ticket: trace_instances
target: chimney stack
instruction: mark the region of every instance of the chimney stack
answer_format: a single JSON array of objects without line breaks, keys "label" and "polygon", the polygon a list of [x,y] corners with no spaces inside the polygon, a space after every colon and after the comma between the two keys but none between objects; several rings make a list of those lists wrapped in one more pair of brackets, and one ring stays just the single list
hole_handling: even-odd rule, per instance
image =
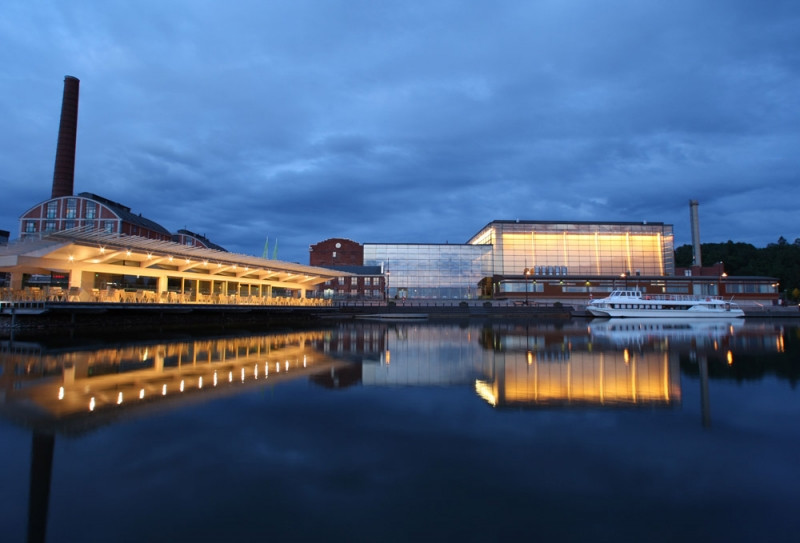
[{"label": "chimney stack", "polygon": [[78,111],[79,87],[79,79],[69,75],[65,78],[58,138],[51,197],[71,196],[73,193]]},{"label": "chimney stack", "polygon": [[691,223],[692,245],[693,250],[692,255],[692,266],[702,266],[699,224],[698,205],[699,205],[697,200],[690,200],[690,219]]}]

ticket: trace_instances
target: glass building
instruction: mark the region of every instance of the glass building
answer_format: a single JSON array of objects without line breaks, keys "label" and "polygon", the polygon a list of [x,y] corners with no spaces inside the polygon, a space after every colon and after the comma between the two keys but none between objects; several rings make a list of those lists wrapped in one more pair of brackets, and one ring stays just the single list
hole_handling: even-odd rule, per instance
[{"label": "glass building", "polygon": [[434,299],[467,299],[479,297],[478,284],[483,278],[492,276],[492,245],[433,244],[398,244],[364,243],[364,266],[381,266],[386,279],[387,299],[423,298]]},{"label": "glass building", "polygon": [[537,221],[501,221],[492,221],[467,242],[473,245],[491,245],[493,274],[497,276],[509,276],[526,274],[541,276],[609,276],[625,274],[630,275],[665,276],[674,275],[673,238],[672,226],[661,223],[639,222],[559,222]]}]

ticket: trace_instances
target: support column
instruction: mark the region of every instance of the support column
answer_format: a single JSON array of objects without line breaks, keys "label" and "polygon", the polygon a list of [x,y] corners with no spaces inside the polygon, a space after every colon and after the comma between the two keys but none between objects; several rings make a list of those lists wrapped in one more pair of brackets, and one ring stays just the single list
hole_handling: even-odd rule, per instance
[{"label": "support column", "polygon": [[157,294],[159,297],[159,301],[162,293],[166,293],[168,289],[168,277],[166,275],[157,277]]}]

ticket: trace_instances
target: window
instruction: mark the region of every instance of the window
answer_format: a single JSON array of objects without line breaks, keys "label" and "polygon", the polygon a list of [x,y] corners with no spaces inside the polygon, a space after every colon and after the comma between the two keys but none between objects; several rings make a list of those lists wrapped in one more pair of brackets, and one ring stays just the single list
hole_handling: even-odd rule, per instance
[{"label": "window", "polygon": [[353,287],[357,287],[358,285],[358,277],[353,276],[352,278],[351,276],[351,286]]},{"label": "window", "polygon": [[75,221],[73,220],[68,220],[66,221],[65,222],[65,229],[71,229],[75,227]]},{"label": "window", "polygon": [[372,285],[372,278],[370,277],[365,277],[364,280],[364,286],[367,287]]},{"label": "window", "polygon": [[58,205],[57,201],[51,201],[47,203],[46,218],[51,219],[52,219],[56,218],[57,210],[57,205]]},{"label": "window", "polygon": [[47,221],[45,227],[45,231],[50,232],[55,231],[56,227],[56,222],[54,221]]},{"label": "window", "polygon": [[[343,277],[339,277],[338,280],[338,284],[340,285],[344,285],[345,281],[345,278]],[[341,288],[340,291],[341,293]]]},{"label": "window", "polygon": [[103,229],[105,233],[113,233],[114,231],[114,225],[113,221],[103,221]]},{"label": "window", "polygon": [[86,204],[85,219],[96,219],[96,213],[97,207],[96,202],[91,201],[87,201]]},{"label": "window", "polygon": [[77,199],[73,198],[67,199],[66,218],[68,219],[72,219],[76,218],[77,203]]},{"label": "window", "polygon": [[35,226],[35,222],[33,221],[26,221],[25,226],[25,232],[28,233],[33,233],[36,231]]}]

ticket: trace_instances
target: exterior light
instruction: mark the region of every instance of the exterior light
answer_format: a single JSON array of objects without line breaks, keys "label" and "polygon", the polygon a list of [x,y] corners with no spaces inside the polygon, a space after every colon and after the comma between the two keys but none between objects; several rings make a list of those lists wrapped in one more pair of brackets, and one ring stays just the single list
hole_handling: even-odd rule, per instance
[{"label": "exterior light", "polygon": [[189,264],[191,262],[189,258],[186,258],[185,261],[186,264]]},{"label": "exterior light", "polygon": [[95,397],[91,397],[89,404],[89,409],[90,411],[94,411],[96,404]]},{"label": "exterior light", "polygon": [[255,364],[254,367],[254,379],[258,379],[258,364]]},{"label": "exterior light", "polygon": [[145,394],[145,392],[144,388],[141,388],[139,394],[139,399],[143,399]]},{"label": "exterior light", "polygon": [[100,252],[101,254],[105,254],[105,247],[101,246],[100,248]]},{"label": "exterior light", "polygon": [[61,400],[64,398],[64,388],[62,385],[60,388],[59,386],[58,399]]},{"label": "exterior light", "polygon": [[173,256],[171,255],[170,254],[168,258],[169,262],[172,262],[173,260]]},{"label": "exterior light", "polygon": [[230,384],[231,383],[233,378],[232,375],[232,371],[229,371],[229,377],[228,375],[229,379],[228,378]]},{"label": "exterior light", "polygon": [[217,372],[216,369],[213,375],[213,386],[217,387],[218,379]]},{"label": "exterior light", "polygon": [[123,393],[121,390],[118,394],[117,403],[119,405],[123,403]]},{"label": "exterior light", "polygon": [[201,375],[198,380],[198,389],[202,389],[203,387],[203,378]]},{"label": "exterior light", "polygon": [[72,262],[74,261],[74,257],[73,255],[69,255],[68,259],[71,263]]},{"label": "exterior light", "polygon": [[733,364],[733,356],[732,351],[728,350],[727,353],[726,359],[729,366]]},{"label": "exterior light", "polygon": [[126,252],[127,257],[128,256],[131,256],[132,252],[129,248]]},{"label": "exterior light", "polygon": [[241,382],[243,383],[245,380],[245,369],[243,368],[241,368]]},{"label": "exterior light", "polygon": [[183,393],[185,386],[185,380],[181,380],[179,389],[181,393],[182,391]]},{"label": "exterior light", "polygon": [[164,384],[162,386],[162,396],[166,396],[167,392],[167,386],[168,385]]},{"label": "exterior light", "polygon": [[152,259],[152,254],[150,253],[147,254],[147,258],[148,260]]}]

